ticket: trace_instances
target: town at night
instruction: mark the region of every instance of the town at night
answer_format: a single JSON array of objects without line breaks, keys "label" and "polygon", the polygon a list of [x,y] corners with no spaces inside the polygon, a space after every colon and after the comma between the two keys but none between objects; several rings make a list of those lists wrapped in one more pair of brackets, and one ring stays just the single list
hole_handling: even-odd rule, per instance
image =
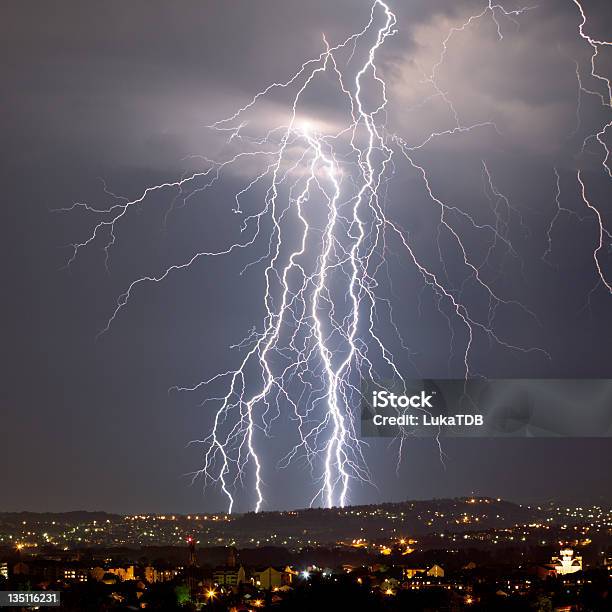
[{"label": "town at night", "polygon": [[207,612],[211,611],[612,612],[612,5],[610,0],[180,0],[3,0],[0,22],[0,156],[2,269],[0,323],[0,610]]},{"label": "town at night", "polygon": [[209,609],[250,610],[258,608],[305,610],[328,605],[357,607],[367,601],[371,609],[460,610],[538,610],[607,609],[609,588],[612,584],[612,510],[599,507],[522,506],[497,499],[474,497],[366,506],[236,515],[117,515],[81,512],[52,514],[16,513],[0,514],[0,570],[8,586],[18,591],[30,587],[60,592],[66,610],[91,609],[92,604],[104,609]]}]

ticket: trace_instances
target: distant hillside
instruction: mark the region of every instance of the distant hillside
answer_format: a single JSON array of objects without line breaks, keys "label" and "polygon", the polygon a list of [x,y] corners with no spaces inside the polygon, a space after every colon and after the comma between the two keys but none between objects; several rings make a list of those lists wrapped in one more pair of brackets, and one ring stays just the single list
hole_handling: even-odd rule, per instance
[{"label": "distant hillside", "polygon": [[544,511],[502,500],[479,497],[471,498],[439,499],[326,509],[306,509],[286,511],[237,514],[167,515],[144,515],[128,516],[99,512],[34,513],[30,512],[0,513],[0,544],[13,537],[15,541],[29,541],[33,534],[52,534],[53,542],[71,545],[123,546],[179,545],[187,535],[195,538],[201,546],[209,546],[234,544],[249,547],[272,545],[294,547],[346,542],[350,543],[354,538],[363,538],[375,542],[397,537],[420,537],[427,534],[468,532],[503,528],[545,521],[552,516]]},{"label": "distant hillside", "polygon": [[115,521],[122,519],[122,515],[114,514],[101,511],[80,511],[56,512],[44,512],[44,513],[25,511],[17,512],[0,512],[0,520],[7,522],[37,521],[40,522],[50,522],[54,521],[68,523],[81,523],[110,520]]}]

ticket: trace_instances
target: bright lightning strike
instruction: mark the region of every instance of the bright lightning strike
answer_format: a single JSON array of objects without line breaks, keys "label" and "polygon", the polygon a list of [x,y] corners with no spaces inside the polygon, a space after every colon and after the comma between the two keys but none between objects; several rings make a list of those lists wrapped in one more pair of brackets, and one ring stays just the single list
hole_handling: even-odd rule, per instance
[{"label": "bright lightning strike", "polygon": [[[612,41],[599,40],[584,32],[587,20],[583,6],[579,0],[573,0],[581,16],[581,21],[578,27],[579,35],[590,45],[592,52],[590,58],[590,77],[602,86],[604,91],[594,91],[583,87],[579,66],[575,66],[580,92],[599,98],[602,106],[608,109],[612,109],[612,84],[610,79],[599,73],[596,66],[601,47],[612,47]],[[593,257],[598,276],[597,286],[602,285],[612,294],[612,281],[606,278],[599,259],[600,253],[606,241],[610,249],[612,249],[612,236],[606,228],[601,214],[598,208],[587,198],[585,185],[578,170],[577,179],[580,186],[581,196],[586,206],[595,213],[598,231],[598,239],[596,247],[593,253]],[[612,126],[612,118],[599,129],[599,131],[586,137],[582,146],[583,153],[589,142],[595,140],[603,151],[602,167],[610,179],[612,179],[612,171],[609,164],[610,156],[610,150],[605,139],[607,130]]]},{"label": "bright lightning strike", "polygon": [[[133,200],[115,196],[111,207],[100,209],[79,202],[66,211],[81,207],[101,218],[86,239],[73,245],[69,266],[84,248],[106,234],[106,263],[120,225],[132,209],[145,203],[154,192],[173,191],[185,202],[219,182],[225,173],[246,162],[258,168],[231,202],[244,238],[217,251],[203,250],[157,274],[136,278],[120,297],[101,334],[108,330],[142,284],[163,282],[170,274],[189,268],[200,259],[233,255],[263,245],[265,253],[247,264],[244,271],[262,268],[264,320],[235,347],[243,354],[235,368],[179,390],[197,390],[223,383],[224,393],[207,401],[216,403],[211,433],[202,439],[205,464],[193,475],[221,488],[232,512],[238,491],[249,488],[256,512],[264,506],[266,463],[260,450],[277,419],[289,419],[295,426],[297,443],[276,463],[282,468],[296,461],[306,461],[316,482],[310,504],[321,503],[329,507],[348,504],[351,480],[372,482],[357,431],[361,375],[382,386],[384,379],[407,385],[379,328],[382,318],[391,324],[403,348],[407,348],[395,323],[391,299],[380,294],[381,278],[388,274],[386,255],[391,243],[398,245],[421,280],[423,289],[432,293],[449,328],[452,343],[456,343],[455,324],[466,338],[461,350],[464,377],[473,376],[471,355],[478,335],[509,350],[549,356],[542,348],[516,345],[495,330],[495,318],[498,307],[517,308],[535,318],[535,313],[514,299],[500,295],[486,278],[492,250],[500,245],[511,257],[518,257],[507,233],[507,219],[518,212],[498,189],[486,161],[482,162],[483,184],[498,222],[486,225],[438,195],[427,170],[414,156],[433,140],[480,130],[498,130],[490,120],[464,125],[451,99],[438,83],[438,74],[454,38],[480,20],[491,19],[501,41],[504,19],[518,27],[518,19],[532,7],[509,11],[490,0],[482,10],[448,32],[438,59],[425,79],[453,116],[454,128],[433,132],[421,142],[411,143],[385,126],[388,96],[379,61],[380,52],[390,38],[398,35],[396,15],[384,0],[374,0],[368,19],[361,30],[332,47],[324,37],[321,55],[305,62],[288,80],[270,84],[230,116],[209,126],[238,151],[223,161],[203,159],[206,169],[147,188]],[[404,228],[386,212],[386,190],[400,163],[419,178],[438,221],[439,267],[426,262]],[[320,81],[332,82],[343,101],[345,118],[333,127],[305,113],[303,98]],[[291,93],[287,122],[253,133],[258,106],[278,91]],[[610,82],[595,71],[599,47],[611,44],[585,35],[586,16],[578,0],[572,0],[580,10],[579,34],[592,47],[591,77],[606,87],[601,103],[610,106]],[[477,262],[460,235],[457,218],[491,242],[485,259]],[[599,241],[593,257],[598,275],[610,292],[599,257],[605,238],[610,238],[598,209],[587,199],[584,185],[578,172],[584,203],[598,218]],[[453,286],[445,262],[443,244],[458,256],[463,272],[461,286]],[[489,306],[485,316],[463,297],[467,285],[474,286]],[[605,136],[609,124],[592,137],[605,149],[604,167],[610,172]],[[551,251],[554,219],[549,230],[547,256]],[[258,209],[248,212],[253,200],[259,202]],[[255,196],[263,188],[263,199]]]}]

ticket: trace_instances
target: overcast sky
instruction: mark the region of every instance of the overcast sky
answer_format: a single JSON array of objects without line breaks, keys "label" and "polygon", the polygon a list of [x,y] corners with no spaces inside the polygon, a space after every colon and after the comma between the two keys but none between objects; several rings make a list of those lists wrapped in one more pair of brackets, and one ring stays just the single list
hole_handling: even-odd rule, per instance
[{"label": "overcast sky", "polygon": [[[0,36],[2,97],[0,103],[3,257],[2,338],[2,382],[0,394],[0,510],[100,509],[119,512],[220,510],[225,505],[218,491],[190,485],[185,474],[201,467],[199,450],[185,445],[210,430],[211,416],[200,395],[167,393],[173,385],[189,385],[235,366],[238,355],[227,348],[260,322],[261,275],[239,273],[249,258],[206,260],[158,285],[141,288],[107,334],[94,340],[129,282],[144,274],[155,274],[199,249],[218,250],[239,230],[232,198],[251,168],[229,173],[211,195],[164,218],[174,193],[159,192],[125,222],[110,258],[110,274],[105,270],[102,240],[85,250],[69,270],[61,270],[72,252],[65,246],[87,237],[93,219],[81,211],[63,215],[50,211],[79,202],[109,205],[101,178],[112,192],[134,199],[149,185],[177,178],[190,163],[185,156],[224,154],[218,138],[205,126],[231,113],[269,83],[289,78],[304,61],[322,53],[322,33],[333,43],[364,27],[371,5],[363,0],[231,0],[103,2],[10,0],[3,3]],[[576,61],[586,89],[605,93],[601,83],[589,77],[590,46],[578,36],[579,12],[572,0],[543,0],[513,21],[497,14],[501,36],[489,13],[449,40],[445,59],[436,71],[439,87],[453,102],[463,124],[494,122],[497,127],[436,139],[415,156],[428,170],[436,195],[489,224],[492,199],[483,186],[483,163],[516,212],[508,230],[519,256],[486,273],[497,292],[523,302],[540,320],[510,309],[499,311],[499,333],[517,343],[544,347],[552,359],[512,352],[480,341],[473,357],[475,371],[492,378],[611,378],[612,298],[598,284],[592,256],[598,229],[580,194],[575,172],[581,168],[590,196],[612,227],[610,180],[602,169],[602,150],[591,141],[581,155],[582,140],[612,119],[598,96],[579,92]],[[377,486],[354,487],[353,503],[478,493],[529,502],[552,498],[611,501],[612,442],[608,439],[500,440],[445,441],[446,467],[440,464],[436,445],[424,439],[409,443],[403,468],[395,475],[395,453],[378,441],[368,453]],[[387,128],[413,145],[453,126],[453,114],[427,81],[450,30],[484,9],[484,1],[448,0],[395,1],[399,30],[381,52],[378,67],[389,88]],[[418,307],[413,272],[399,252],[392,255],[400,315],[419,372],[428,377],[460,376],[459,362],[449,365],[449,336],[430,295]],[[425,258],[435,257],[426,195],[419,175],[399,160],[389,194],[389,212],[407,227]],[[302,507],[311,499],[303,492],[309,473],[272,471],[266,476],[266,509]],[[331,126],[343,120],[343,112],[329,83],[322,82],[304,102],[303,113]],[[608,1],[584,0],[588,32],[598,39],[610,38],[612,15]],[[287,98],[276,94],[259,104],[253,123],[274,124],[287,115]],[[556,210],[554,167],[560,176],[561,205],[577,214],[563,214],[553,228],[549,254],[547,230]],[[603,50],[597,65],[602,74],[612,75],[612,51]],[[475,255],[485,248],[468,232],[466,243]],[[603,250],[602,265],[612,277],[612,257]]]}]

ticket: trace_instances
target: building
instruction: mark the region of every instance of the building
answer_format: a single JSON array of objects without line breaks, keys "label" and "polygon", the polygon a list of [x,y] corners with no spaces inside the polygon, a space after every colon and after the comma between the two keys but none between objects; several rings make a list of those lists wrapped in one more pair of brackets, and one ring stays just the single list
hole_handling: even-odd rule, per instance
[{"label": "building", "polygon": [[560,551],[560,556],[552,558],[552,564],[557,575],[564,575],[574,573],[582,570],[582,556],[575,556],[573,550],[569,548],[565,548]]},{"label": "building", "polygon": [[109,573],[114,575],[122,581],[131,580],[135,579],[134,565],[130,565],[125,567],[113,567],[106,569],[106,573]]},{"label": "building", "polygon": [[6,562],[0,562],[0,576],[3,577],[8,580],[8,563]]},{"label": "building", "polygon": [[187,538],[188,546],[188,556],[187,567],[197,567],[197,560],[195,547],[195,543],[192,537]]},{"label": "building", "polygon": [[252,573],[253,584],[259,588],[267,590],[291,585],[293,578],[293,572],[289,567],[281,568],[268,567],[260,570],[254,570]]},{"label": "building", "polygon": [[404,568],[404,574],[407,579],[411,579],[419,575],[423,575],[425,574],[427,570],[423,568]]},{"label": "building", "polygon": [[86,582],[89,576],[89,572],[87,568],[81,568],[74,567],[70,568],[65,568],[63,571],[63,579],[67,581]]},{"label": "building", "polygon": [[146,581],[150,583],[163,582],[167,581],[172,580],[178,576],[179,572],[172,568],[166,567],[162,568],[150,566],[146,566],[144,569],[144,577]]},{"label": "building", "polygon": [[221,566],[214,569],[213,574],[213,582],[219,586],[234,587],[246,582],[246,573],[243,567],[241,565],[239,568],[227,566]]},{"label": "building", "polygon": [[427,576],[432,577],[439,578],[443,578],[445,574],[444,569],[440,566],[436,564],[435,563],[432,567],[427,570]]}]

